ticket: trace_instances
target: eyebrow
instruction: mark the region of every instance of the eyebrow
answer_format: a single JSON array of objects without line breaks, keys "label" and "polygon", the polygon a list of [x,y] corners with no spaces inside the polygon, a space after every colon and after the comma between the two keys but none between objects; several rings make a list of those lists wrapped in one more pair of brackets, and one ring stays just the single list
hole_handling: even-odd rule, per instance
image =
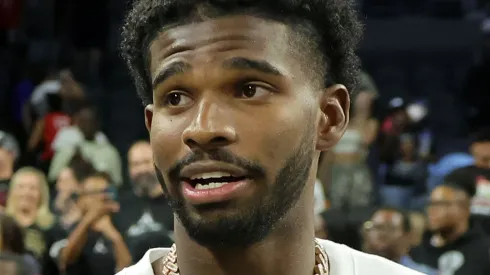
[{"label": "eyebrow", "polygon": [[260,60],[254,60],[246,58],[240,57],[236,57],[223,61],[223,67],[227,69],[238,70],[254,70],[263,73],[277,76],[281,76],[282,74],[278,69],[266,61]]},{"label": "eyebrow", "polygon": [[192,67],[190,64],[180,61],[176,62],[174,62],[169,65],[165,67],[166,68],[157,73],[159,74],[153,79],[152,86],[154,90],[159,84],[176,75],[181,74],[191,69]]},{"label": "eyebrow", "polygon": [[[254,60],[246,58],[240,57],[236,57],[225,60],[222,64],[222,67],[226,69],[237,70],[254,70],[263,73],[276,76],[282,76],[283,74],[274,66],[268,62],[263,60]],[[191,64],[180,61],[171,63],[171,64],[158,73],[158,74],[154,79],[152,83],[153,90],[161,83],[176,75],[184,73],[192,68]]]}]

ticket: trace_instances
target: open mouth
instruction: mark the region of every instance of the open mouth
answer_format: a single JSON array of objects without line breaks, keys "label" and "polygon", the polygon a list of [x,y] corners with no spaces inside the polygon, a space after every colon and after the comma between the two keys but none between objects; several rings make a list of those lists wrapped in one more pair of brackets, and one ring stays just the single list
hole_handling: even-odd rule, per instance
[{"label": "open mouth", "polygon": [[219,188],[231,183],[236,182],[242,181],[248,178],[245,176],[235,176],[228,173],[222,172],[211,172],[207,173],[196,174],[190,178],[183,178],[183,180],[187,182],[194,188],[198,190],[202,190],[209,189]]}]

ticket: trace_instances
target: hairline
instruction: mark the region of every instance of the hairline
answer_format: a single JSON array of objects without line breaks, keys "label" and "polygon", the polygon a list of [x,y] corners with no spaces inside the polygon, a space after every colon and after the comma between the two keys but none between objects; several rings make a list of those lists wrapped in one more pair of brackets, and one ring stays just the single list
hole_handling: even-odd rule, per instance
[{"label": "hairline", "polygon": [[[247,11],[233,12],[226,13],[214,16],[206,16],[191,14],[181,20],[162,25],[159,29],[144,37],[141,44],[141,54],[143,66],[142,71],[145,74],[141,76],[145,86],[145,93],[149,102],[144,103],[150,105],[153,101],[153,92],[151,82],[151,46],[158,38],[163,33],[177,27],[230,17],[245,16],[249,16],[268,21],[279,23],[287,26],[290,44],[296,48],[292,51],[306,57],[305,63],[310,64],[317,59],[313,55],[320,55],[320,59],[319,64],[315,64],[316,69],[312,69],[319,75],[313,77],[319,81],[320,89],[327,88],[334,83],[326,84],[326,77],[328,77],[328,82],[332,82],[328,73],[328,68],[330,61],[327,54],[322,50],[320,30],[314,26],[310,20],[297,16],[289,15],[282,19],[277,15],[259,10],[255,10],[252,8]],[[299,23],[295,29],[291,26],[295,23]],[[318,68],[323,61],[324,67]],[[315,33],[306,33],[306,31],[312,31]]]}]

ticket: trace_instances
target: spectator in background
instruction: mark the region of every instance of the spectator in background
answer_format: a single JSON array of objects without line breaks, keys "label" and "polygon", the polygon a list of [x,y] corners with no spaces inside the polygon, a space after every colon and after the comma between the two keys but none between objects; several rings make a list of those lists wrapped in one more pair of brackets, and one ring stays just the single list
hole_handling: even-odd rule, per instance
[{"label": "spectator in background", "polygon": [[52,143],[58,132],[62,129],[69,126],[71,123],[71,119],[67,114],[62,111],[62,97],[58,94],[49,94],[46,96],[49,107],[48,113],[37,121],[35,125],[27,146],[28,152],[34,152],[42,142],[44,148],[40,160],[40,167],[46,168],[42,170],[48,171],[50,162],[55,153],[52,149]]},{"label": "spectator in background", "polygon": [[[4,213],[0,213],[0,263],[4,260],[9,260],[13,261],[16,267],[20,272],[13,274],[32,275],[41,275],[41,267],[34,257],[26,252],[24,242],[24,236],[23,229],[18,225],[14,219]],[[0,267],[0,274],[5,275],[7,273],[2,273]]]},{"label": "spectator in background", "polygon": [[19,157],[20,151],[19,147],[15,138],[11,135],[7,133],[0,130],[0,206],[5,206],[6,204],[7,196],[9,188],[10,180],[14,172],[14,167],[16,159]]},{"label": "spectator in background", "polygon": [[[120,199],[121,209],[118,219],[118,226],[124,234],[128,244],[131,250],[146,239],[148,244],[153,237],[159,234],[165,236],[167,241],[167,246],[173,243],[169,236],[173,229],[174,216],[172,210],[169,206],[157,177],[154,166],[152,149],[149,141],[138,141],[131,146],[128,152],[128,168],[132,191]],[[162,243],[165,237],[160,237]]]},{"label": "spectator in background", "polygon": [[26,167],[17,171],[13,176],[11,182],[11,187],[7,201],[6,213],[12,216],[16,221],[25,231],[25,242],[26,250],[34,256],[43,266],[43,274],[47,274],[52,275],[57,274],[58,270],[56,266],[49,258],[49,249],[58,233],[54,227],[55,219],[49,208],[49,189],[44,174],[40,171],[31,167]]},{"label": "spectator in background", "polygon": [[[77,113],[75,120],[78,130],[73,132],[74,134],[71,138],[73,143],[69,146],[63,146],[61,150],[57,150],[51,164],[48,177],[50,181],[54,181],[58,178],[59,174],[63,168],[67,167],[75,152],[79,149],[83,158],[90,162],[97,171],[106,172],[111,178],[112,182],[118,186],[122,184],[121,160],[118,152],[114,146],[107,142],[100,142],[96,139],[99,132],[99,121],[95,109],[90,106],[85,106]],[[62,130],[59,134],[63,134]]]},{"label": "spectator in background", "polygon": [[[52,144],[52,148],[55,152],[66,148],[73,147],[77,146],[86,140],[84,133],[82,131],[82,127],[87,131],[95,131],[94,142],[101,144],[105,144],[109,142],[105,134],[101,132],[98,128],[98,122],[94,116],[95,116],[94,110],[92,106],[86,104],[82,104],[75,112],[73,116],[73,125],[62,129],[58,132]],[[97,127],[97,129],[86,129],[90,124],[88,123],[97,123],[90,127]],[[87,133],[89,136],[93,133]]]},{"label": "spectator in background", "polygon": [[86,97],[85,92],[80,83],[76,81],[71,71],[66,69],[65,69],[60,72],[60,78],[61,88],[60,93],[63,100],[63,111],[71,115],[77,110],[77,107],[82,105],[86,101]]},{"label": "spectator in background", "polygon": [[377,96],[377,90],[372,80],[369,75],[363,72],[360,77],[361,85],[359,94],[354,98],[351,110],[351,119],[348,127],[342,138],[331,152],[324,154],[319,165],[318,177],[323,184],[332,208],[342,208],[347,209],[358,206],[367,206],[371,204],[373,199],[372,194],[373,187],[372,176],[366,162],[369,148],[376,138],[378,130],[378,121],[372,117],[372,105],[373,101]]},{"label": "spectator in background", "polygon": [[64,168],[61,172],[56,183],[56,188],[57,194],[54,203],[54,208],[59,217],[58,221],[61,228],[68,230],[72,228],[72,226],[80,220],[82,216],[81,210],[77,202],[76,197],[80,191],[80,181],[85,177],[95,172],[95,170],[91,164],[83,159],[80,152],[77,152],[71,161],[69,167]]},{"label": "spectator in background", "polygon": [[372,254],[380,256],[403,265],[414,270],[430,275],[436,275],[423,266],[417,264],[412,260],[408,254],[411,248],[411,240],[412,228],[409,214],[401,209],[388,207],[383,207],[374,212],[369,221],[364,223],[362,231],[363,239],[363,251]]},{"label": "spectator in background", "polygon": [[44,117],[49,110],[49,108],[46,95],[51,94],[59,94],[61,88],[61,84],[59,80],[59,71],[54,68],[50,68],[46,70],[46,75],[42,82],[38,85],[36,87],[32,93],[30,100],[30,106],[28,114],[30,114],[24,119],[30,123],[26,123],[31,129],[32,125],[32,121],[36,121],[41,118]]},{"label": "spectator in background", "polygon": [[471,213],[473,216],[473,220],[478,222],[481,225],[485,232],[490,234],[490,169],[486,169],[474,166],[466,166],[452,171],[444,180],[450,182],[455,182],[461,185],[473,188],[475,192],[471,200]]},{"label": "spectator in background", "polygon": [[475,193],[475,189],[474,185],[468,185],[448,179],[445,183],[437,187],[432,191],[428,208],[429,228],[430,230],[419,247],[413,249],[411,253],[412,259],[416,262],[431,268],[437,274],[472,275],[485,275],[490,274],[490,241],[478,224],[470,220],[470,201]]},{"label": "spectator in background", "polygon": [[473,156],[475,160],[475,166],[482,168],[490,169],[490,128],[485,128],[478,131],[474,136],[470,147],[470,151]]},{"label": "spectator in background", "polygon": [[111,183],[107,176],[102,173],[94,173],[85,177],[81,182],[81,191],[79,195],[79,203],[84,215],[82,219],[74,228],[69,235],[67,239],[59,242],[63,244],[63,248],[57,253],[52,253],[51,256],[58,260],[60,268],[66,275],[79,274],[90,274],[111,275],[130,265],[132,261],[130,253],[119,230],[113,224],[111,220],[112,214],[119,211],[119,204],[114,201],[115,190],[111,188]]},{"label": "spectator in background", "polygon": [[425,181],[427,176],[426,165],[419,157],[418,150],[418,142],[417,137],[409,133],[400,135],[399,140],[399,147],[397,151],[398,156],[394,158],[393,163],[388,163],[384,183],[380,188],[380,192],[381,200],[384,205],[389,205],[404,209],[414,208],[412,199],[418,194],[425,192]]}]

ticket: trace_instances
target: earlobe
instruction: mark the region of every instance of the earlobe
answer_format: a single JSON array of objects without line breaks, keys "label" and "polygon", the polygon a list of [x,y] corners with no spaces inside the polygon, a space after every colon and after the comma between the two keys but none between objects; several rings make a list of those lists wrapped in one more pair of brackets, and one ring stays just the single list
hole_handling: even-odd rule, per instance
[{"label": "earlobe", "polygon": [[151,130],[153,115],[153,106],[154,105],[150,104],[146,106],[144,111],[145,113],[145,125],[149,133]]},{"label": "earlobe", "polygon": [[326,151],[336,145],[344,133],[348,125],[349,120],[350,100],[349,94],[345,86],[337,84],[330,87],[325,90],[320,101],[320,115],[318,131],[318,137],[316,147],[317,150]]}]

